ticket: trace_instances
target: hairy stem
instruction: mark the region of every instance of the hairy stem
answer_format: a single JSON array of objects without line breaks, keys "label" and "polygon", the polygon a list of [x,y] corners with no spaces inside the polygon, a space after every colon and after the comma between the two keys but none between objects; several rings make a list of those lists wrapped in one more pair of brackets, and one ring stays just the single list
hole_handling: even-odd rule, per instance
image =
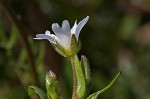
[{"label": "hairy stem", "polygon": [[72,66],[73,78],[73,90],[72,99],[77,99],[74,97],[78,97],[76,95],[77,84],[77,81],[75,69],[75,64],[74,66],[75,62],[74,57],[72,57],[70,58]]},{"label": "hairy stem", "polygon": [[83,99],[84,95],[85,97],[86,89],[86,84],[84,75],[82,67],[77,55],[78,54],[74,54],[71,58],[72,67],[73,73],[73,78],[74,82],[73,87],[73,94],[72,99]]}]

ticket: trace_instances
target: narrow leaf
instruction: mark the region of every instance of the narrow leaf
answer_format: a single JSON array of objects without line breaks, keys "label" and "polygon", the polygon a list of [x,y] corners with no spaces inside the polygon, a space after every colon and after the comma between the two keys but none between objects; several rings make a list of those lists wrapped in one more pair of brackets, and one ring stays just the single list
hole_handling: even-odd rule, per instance
[{"label": "narrow leaf", "polygon": [[83,70],[86,83],[86,92],[87,90],[86,94],[88,94],[91,88],[91,84],[92,80],[91,75],[90,67],[89,63],[87,59],[83,54],[81,57],[81,63]]},{"label": "narrow leaf", "polygon": [[30,96],[34,94],[38,94],[39,95],[41,99],[48,99],[46,95],[43,90],[35,86],[29,86],[28,91],[28,93]]},{"label": "narrow leaf", "polygon": [[107,90],[116,82],[119,77],[121,73],[120,71],[116,76],[106,87],[101,90],[94,93],[90,95],[87,99],[97,99],[99,95]]},{"label": "narrow leaf", "polygon": [[85,78],[87,83],[91,83],[91,76],[90,67],[89,63],[87,59],[83,54],[81,57],[81,64],[83,68]]}]

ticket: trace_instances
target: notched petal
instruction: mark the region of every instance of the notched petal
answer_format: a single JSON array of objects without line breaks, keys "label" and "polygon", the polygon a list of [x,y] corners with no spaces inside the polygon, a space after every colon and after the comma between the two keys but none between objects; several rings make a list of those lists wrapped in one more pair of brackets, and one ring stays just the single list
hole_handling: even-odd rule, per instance
[{"label": "notched petal", "polygon": [[65,19],[62,23],[62,29],[63,29],[65,33],[69,34],[70,32],[70,26],[68,21],[66,20]]},{"label": "notched petal", "polygon": [[56,23],[53,23],[52,26],[52,30],[53,30],[55,34],[62,33],[63,33],[63,31],[61,27]]}]

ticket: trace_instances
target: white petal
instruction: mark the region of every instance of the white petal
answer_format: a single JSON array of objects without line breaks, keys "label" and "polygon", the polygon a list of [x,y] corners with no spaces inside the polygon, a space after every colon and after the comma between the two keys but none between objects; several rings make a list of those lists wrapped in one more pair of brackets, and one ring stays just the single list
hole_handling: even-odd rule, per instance
[{"label": "white petal", "polygon": [[67,35],[71,34],[70,33],[70,26],[68,21],[66,20],[65,19],[62,23],[62,28]]},{"label": "white petal", "polygon": [[42,40],[44,38],[32,38],[38,40]]},{"label": "white petal", "polygon": [[[65,33],[65,32],[57,23],[53,23],[52,25],[52,29],[54,32],[56,36],[60,41],[59,40],[60,45],[61,45],[66,48],[69,48],[70,46],[71,39],[70,41],[71,37],[71,34],[69,33]],[[65,23],[64,22],[64,24],[65,24]]]},{"label": "white petal", "polygon": [[81,30],[83,27],[87,22],[89,18],[89,16],[87,16],[87,17],[80,21],[76,29],[75,34],[77,41]]},{"label": "white petal", "polygon": [[62,33],[64,32],[60,26],[56,23],[53,23],[52,25],[52,29],[56,35],[57,37],[57,34]]},{"label": "white petal", "polygon": [[49,35],[49,37],[51,33],[50,32],[50,31],[46,30],[45,35]]},{"label": "white petal", "polygon": [[71,30],[71,34],[75,34],[75,33],[77,26],[77,19],[74,24],[74,25]]},{"label": "white petal", "polygon": [[50,34],[51,37],[55,39],[55,40],[59,42],[61,40],[57,39],[59,38],[54,35],[55,34]]},{"label": "white petal", "polygon": [[37,34],[35,39],[34,37],[34,39],[40,40],[44,39],[48,40],[53,43],[54,43],[55,45],[56,41],[53,37],[43,34]]}]

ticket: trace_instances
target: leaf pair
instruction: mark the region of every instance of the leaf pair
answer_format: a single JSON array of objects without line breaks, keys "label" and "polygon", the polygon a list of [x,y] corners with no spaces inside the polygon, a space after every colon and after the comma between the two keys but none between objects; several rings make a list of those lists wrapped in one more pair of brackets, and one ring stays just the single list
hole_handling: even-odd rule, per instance
[{"label": "leaf pair", "polygon": [[75,82],[74,82],[76,86],[73,88],[75,88],[74,91],[76,92],[73,92],[73,97],[76,98],[74,97],[81,98],[85,98],[90,90],[91,86],[91,74],[89,65],[86,57],[84,56],[81,57],[81,61],[80,62],[77,55],[74,55],[71,59],[72,65],[74,69],[73,70],[75,78],[74,79]]},{"label": "leaf pair", "polygon": [[91,87],[91,81],[92,83],[90,68],[87,58],[84,56],[81,57],[81,61],[80,62],[77,55],[74,55],[71,59],[72,65],[74,69],[76,82],[76,86],[75,89],[76,87],[75,91],[77,92],[73,92],[74,96],[73,94],[73,99],[97,99],[100,94],[107,90],[116,82],[119,77],[121,73],[120,71],[113,80],[104,88],[103,89],[92,94],[87,97],[88,93],[89,94]]}]

